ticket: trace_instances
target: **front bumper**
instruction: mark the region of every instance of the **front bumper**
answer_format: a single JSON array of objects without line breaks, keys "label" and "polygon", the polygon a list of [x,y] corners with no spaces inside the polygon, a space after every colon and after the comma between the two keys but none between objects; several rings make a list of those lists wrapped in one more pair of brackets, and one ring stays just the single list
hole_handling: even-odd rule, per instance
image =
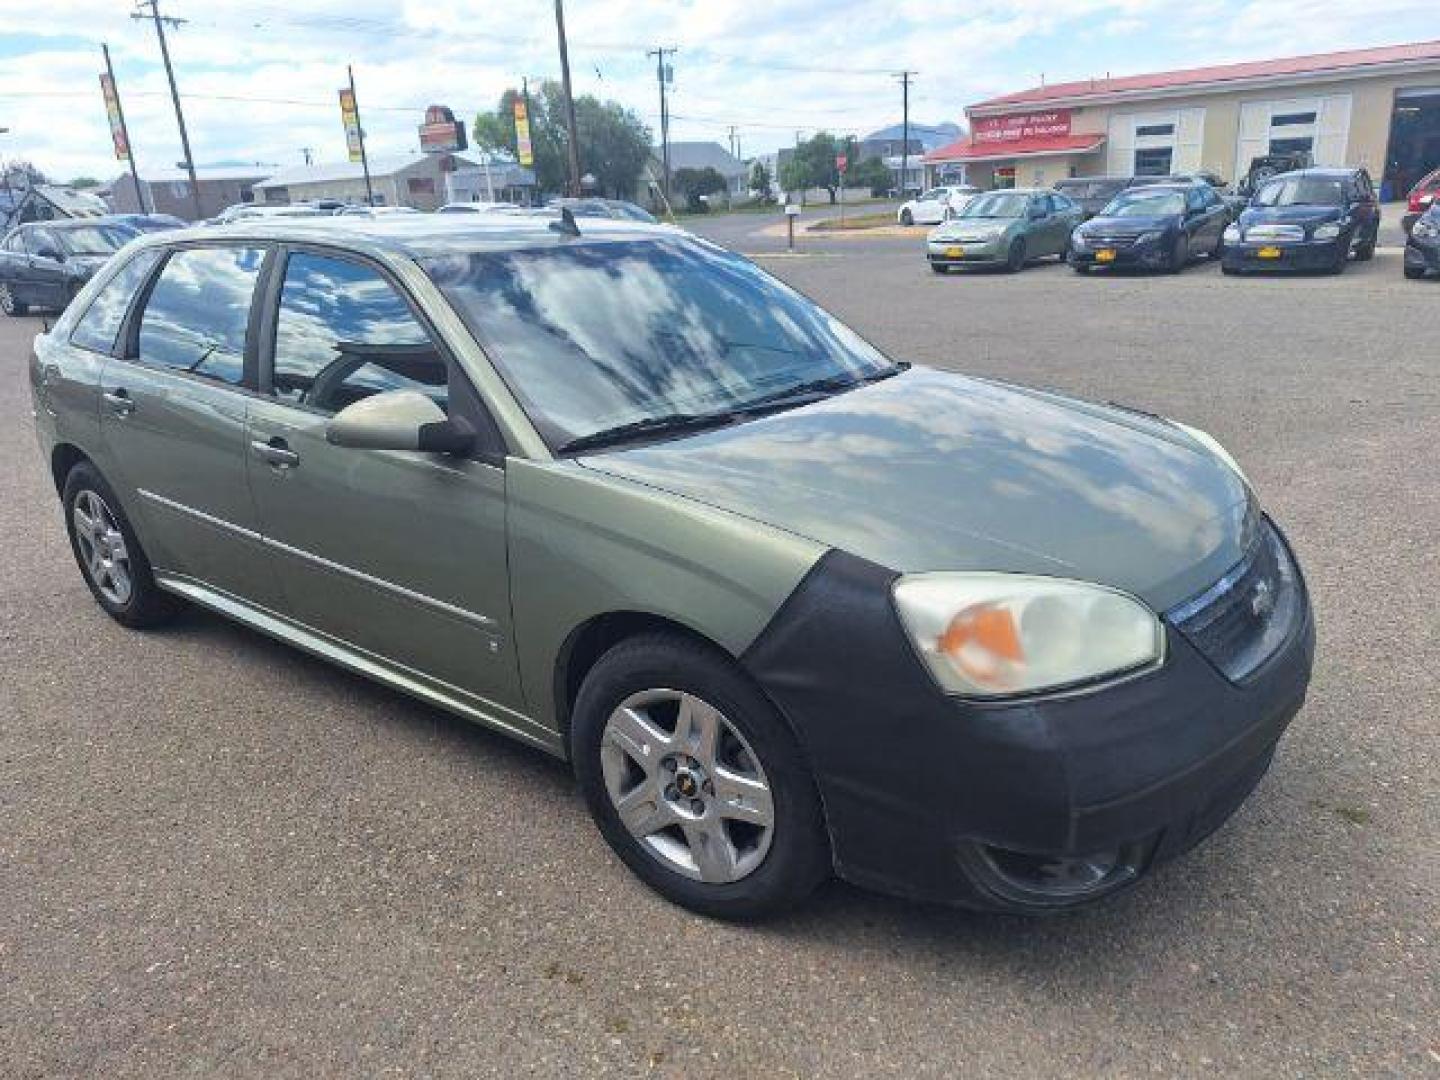
[{"label": "front bumper", "polygon": [[1009,241],[1002,238],[983,242],[947,241],[927,241],[927,258],[933,265],[979,265],[1003,263],[1007,258]]},{"label": "front bumper", "polygon": [[1299,613],[1278,650],[1243,684],[1232,683],[1174,627],[1167,627],[1167,659],[1161,668],[1090,692],[1062,693],[1012,702],[980,703],[943,696],[912,651],[890,600],[894,572],[836,551],[818,564],[742,660],[793,725],[814,769],[827,816],[837,872],[850,881],[891,893],[988,910],[1036,913],[1071,907],[1109,894],[1141,877],[1154,863],[1191,848],[1228,818],[1263,776],[1281,734],[1304,701],[1315,648],[1313,620],[1302,581]]},{"label": "front bumper", "polygon": [[[1144,243],[1133,243],[1121,246],[1109,246],[1101,244],[1087,244],[1083,249],[1072,242],[1070,246],[1070,261],[1072,265],[1085,266],[1154,269],[1167,265],[1170,253],[1168,245],[1162,241],[1151,241]],[[1114,257],[1102,257],[1102,252],[1112,252]]]},{"label": "front bumper", "polygon": [[1440,274],[1440,239],[1419,240],[1412,235],[1407,242],[1404,252],[1404,265],[1407,270],[1417,270]]},{"label": "front bumper", "polygon": [[[1348,255],[1349,239],[1343,235],[1339,238],[1325,241],[1245,241],[1226,244],[1222,256],[1222,265],[1226,270],[1327,270],[1333,268],[1343,252]],[[1261,253],[1274,250],[1279,252],[1278,256],[1268,257]]]}]

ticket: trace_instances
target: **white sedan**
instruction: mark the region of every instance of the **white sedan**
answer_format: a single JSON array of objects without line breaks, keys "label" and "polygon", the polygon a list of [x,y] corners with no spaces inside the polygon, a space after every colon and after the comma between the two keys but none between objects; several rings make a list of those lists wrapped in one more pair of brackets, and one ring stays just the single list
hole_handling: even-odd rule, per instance
[{"label": "white sedan", "polygon": [[947,185],[929,189],[901,206],[896,217],[900,225],[936,224],[954,217],[972,197],[980,193],[978,188],[968,185]]}]

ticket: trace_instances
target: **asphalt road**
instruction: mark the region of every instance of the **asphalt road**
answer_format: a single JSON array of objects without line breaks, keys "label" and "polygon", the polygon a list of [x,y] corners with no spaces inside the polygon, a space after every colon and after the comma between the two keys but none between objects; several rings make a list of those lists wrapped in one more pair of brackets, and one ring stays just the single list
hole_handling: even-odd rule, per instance
[{"label": "asphalt road", "polygon": [[592,830],[568,773],[555,762],[206,615],[193,613],[162,633],[135,634],[115,626],[90,602],[63,540],[54,492],[34,447],[23,363],[34,320],[0,320],[0,1072],[9,1077],[210,1075],[667,1076],[1440,1075],[1440,617],[1435,613],[1440,569],[1440,283],[1405,283],[1392,251],[1338,279],[1232,280],[1203,265],[1178,278],[1081,278],[1053,265],[1019,275],[932,276],[912,240],[806,241],[803,256],[777,256],[758,219],[703,224],[821,300],[895,355],[1149,408],[1209,428],[1235,452],[1296,545],[1315,593],[1321,640],[1313,692],[1255,797],[1207,844],[1101,908],[1039,922],[916,906],[832,884],[802,913],[756,928],[711,924],[665,904],[631,878]]}]

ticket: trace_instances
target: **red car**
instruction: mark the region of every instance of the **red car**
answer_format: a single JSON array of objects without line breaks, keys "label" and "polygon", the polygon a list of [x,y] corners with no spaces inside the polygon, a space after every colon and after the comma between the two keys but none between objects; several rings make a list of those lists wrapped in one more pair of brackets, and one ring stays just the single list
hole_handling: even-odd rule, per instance
[{"label": "red car", "polygon": [[1408,212],[1418,214],[1424,213],[1435,199],[1440,198],[1440,169],[1436,169],[1419,181],[1410,191],[1408,197]]}]

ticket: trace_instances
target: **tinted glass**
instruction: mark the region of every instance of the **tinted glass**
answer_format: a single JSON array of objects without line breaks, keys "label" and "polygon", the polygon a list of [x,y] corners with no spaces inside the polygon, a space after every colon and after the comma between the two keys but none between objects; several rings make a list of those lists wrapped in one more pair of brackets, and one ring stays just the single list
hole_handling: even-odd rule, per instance
[{"label": "tinted glass", "polygon": [[536,250],[498,251],[434,258],[422,264],[463,316],[544,436],[555,446],[581,436],[654,417],[721,413],[790,394],[803,384],[832,379],[846,383],[893,369],[884,357],[837,320],[749,262],[714,247],[681,236],[639,241],[579,242]]},{"label": "tinted glass", "polygon": [[26,252],[25,230],[14,230],[5,240],[3,246],[4,250],[14,253],[21,254]]},{"label": "tinted glass", "polygon": [[133,258],[104,286],[77,323],[70,339],[74,345],[107,354],[111,352],[133,295],[147,277],[160,255],[155,249],[141,252]]},{"label": "tinted glass", "polygon": [[1257,204],[1263,206],[1314,205],[1337,206],[1343,205],[1343,187],[1340,180],[1313,176],[1297,176],[1274,181],[1261,187],[1254,199]]},{"label": "tinted glass", "polygon": [[1172,190],[1160,190],[1142,187],[1127,190],[1119,194],[1102,211],[1102,216],[1119,217],[1147,217],[1177,215],[1184,212],[1186,201],[1185,193]]},{"label": "tinted glass", "polygon": [[152,290],[139,327],[139,358],[145,362],[197,374],[232,384],[243,381],[243,357],[253,294],[265,254],[264,249],[241,247],[179,249],[168,259]]},{"label": "tinted glass", "polygon": [[136,230],[130,227],[115,225],[87,225],[71,228],[54,230],[64,252],[73,255],[108,255],[117,250],[136,235]]},{"label": "tinted glass", "polygon": [[448,376],[446,363],[399,293],[376,270],[358,263],[299,252],[289,256],[277,318],[272,393],[280,399],[330,414],[378,392],[409,388],[426,394],[444,409],[448,407]]}]

